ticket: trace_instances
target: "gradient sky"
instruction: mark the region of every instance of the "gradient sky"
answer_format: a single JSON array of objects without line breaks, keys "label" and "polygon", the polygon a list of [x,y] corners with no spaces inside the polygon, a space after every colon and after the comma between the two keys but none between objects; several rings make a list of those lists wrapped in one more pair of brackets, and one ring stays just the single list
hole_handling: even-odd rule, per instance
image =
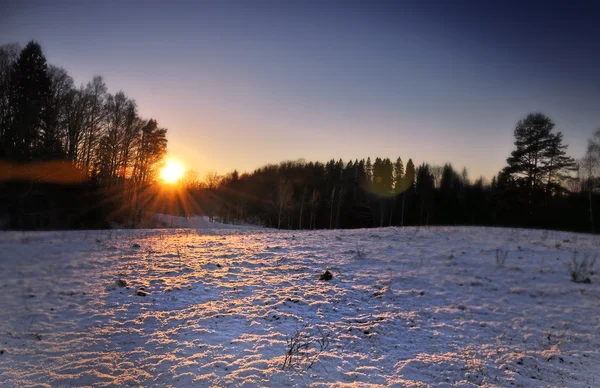
[{"label": "gradient sky", "polygon": [[96,74],[103,75],[111,93],[122,90],[137,101],[140,114],[169,129],[169,153],[202,174],[212,169],[224,174],[234,169],[247,172],[263,164],[302,158],[309,160],[350,159],[380,156],[440,164],[450,161],[458,168],[467,167],[471,177],[494,175],[503,165],[513,147],[513,130],[517,121],[531,112],[540,111],[551,117],[563,133],[571,155],[578,158],[584,153],[587,139],[600,124],[600,1],[363,1],[140,1],[0,1],[0,43],[39,41],[50,63],[66,68],[77,84],[86,83]]}]

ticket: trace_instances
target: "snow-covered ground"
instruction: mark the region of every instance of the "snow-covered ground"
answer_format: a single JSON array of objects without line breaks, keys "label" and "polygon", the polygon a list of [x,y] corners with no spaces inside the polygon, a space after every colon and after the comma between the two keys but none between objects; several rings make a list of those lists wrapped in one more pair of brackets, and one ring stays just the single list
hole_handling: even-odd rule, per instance
[{"label": "snow-covered ground", "polygon": [[[26,233],[0,232],[0,387],[45,386],[317,386],[545,386],[594,387],[600,385],[600,275],[592,274],[590,284],[571,282],[568,266],[576,250],[578,259],[600,252],[600,237],[567,233],[489,228],[389,228],[347,231],[283,232],[260,230],[206,229]],[[329,281],[318,279],[327,268],[334,277]],[[496,264],[504,251],[508,253],[503,267]]]}]

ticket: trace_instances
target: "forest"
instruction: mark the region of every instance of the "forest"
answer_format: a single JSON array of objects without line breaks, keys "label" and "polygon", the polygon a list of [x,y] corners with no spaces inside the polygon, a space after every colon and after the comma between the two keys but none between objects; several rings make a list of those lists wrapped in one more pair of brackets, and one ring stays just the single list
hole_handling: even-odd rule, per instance
[{"label": "forest", "polygon": [[107,227],[110,220],[136,227],[142,220],[145,206],[151,197],[158,164],[167,152],[167,129],[161,128],[155,120],[139,118],[136,102],[121,91],[111,95],[102,77],[97,75],[85,85],[76,86],[65,69],[48,64],[39,44],[31,40],[22,50],[18,44],[0,45],[0,160],[2,173],[0,177],[0,227],[20,229],[85,228]]},{"label": "forest", "polygon": [[177,187],[167,188],[159,184],[156,172],[167,151],[167,129],[160,127],[156,120],[139,117],[135,101],[123,92],[109,93],[102,77],[96,76],[85,85],[77,86],[64,69],[48,64],[39,44],[31,41],[22,50],[16,43],[0,47],[0,228],[27,229],[142,227],[155,211],[187,216],[206,215],[212,221],[256,224],[279,229],[321,229],[381,227],[385,226],[470,225],[525,227],[597,232],[600,202],[600,129],[590,138],[587,152],[578,160],[568,156],[562,133],[554,131],[554,122],[543,113],[531,113],[517,123],[514,129],[514,150],[507,158],[506,167],[490,180],[480,177],[472,180],[466,168],[457,170],[450,162],[442,166],[421,163],[417,167],[409,157],[379,157],[348,161],[334,160],[325,163],[301,160],[263,166],[250,173],[207,174],[203,179],[191,169]]},{"label": "forest", "polygon": [[591,139],[587,155],[579,162],[566,155],[567,146],[562,143],[562,133],[552,133],[554,125],[546,115],[535,113],[518,122],[515,131],[515,149],[508,158],[506,167],[488,182],[483,176],[471,181],[466,168],[458,171],[449,162],[442,167],[423,163],[416,167],[411,159],[370,158],[352,161],[332,160],[326,163],[299,161],[289,161],[262,167],[252,172],[240,175],[237,171],[220,177],[213,173],[201,180],[191,171],[185,181],[185,189],[192,198],[187,201],[197,204],[203,213],[227,223],[240,223],[249,222],[282,229],[322,229],[397,226],[457,225],[503,226],[570,230],[595,232],[594,224],[600,215],[598,190],[598,158],[600,147],[600,131]]}]

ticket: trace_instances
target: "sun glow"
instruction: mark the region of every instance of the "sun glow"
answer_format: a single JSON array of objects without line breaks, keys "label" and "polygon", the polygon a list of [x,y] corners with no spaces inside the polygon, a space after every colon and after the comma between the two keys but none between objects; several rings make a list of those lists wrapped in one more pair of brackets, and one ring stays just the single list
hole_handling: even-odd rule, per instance
[{"label": "sun glow", "polygon": [[165,166],[161,169],[160,174],[161,179],[166,183],[171,184],[175,183],[182,178],[185,172],[185,168],[183,164],[177,160],[168,158],[166,161]]}]

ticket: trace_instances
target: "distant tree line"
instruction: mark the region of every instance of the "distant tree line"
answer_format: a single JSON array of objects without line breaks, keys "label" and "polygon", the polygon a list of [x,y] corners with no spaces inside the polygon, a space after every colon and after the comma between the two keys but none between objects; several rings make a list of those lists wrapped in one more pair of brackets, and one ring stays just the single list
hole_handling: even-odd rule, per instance
[{"label": "distant tree line", "polygon": [[551,119],[541,113],[535,113],[518,122],[514,131],[515,149],[507,160],[507,166],[488,182],[482,177],[471,181],[466,169],[457,170],[449,163],[441,167],[423,163],[416,167],[412,160],[380,158],[349,161],[333,160],[326,163],[300,161],[289,161],[262,167],[250,173],[240,174],[236,171],[221,177],[211,172],[203,183],[194,171],[189,173],[185,183],[200,213],[227,223],[251,222],[282,229],[319,229],[422,225],[481,225],[562,229],[581,231],[596,231],[595,224],[600,216],[599,211],[600,129],[591,141],[586,157],[579,162],[566,155],[567,147],[560,132],[553,133],[554,125]]},{"label": "distant tree line", "polygon": [[470,180],[466,169],[457,170],[450,164],[439,166],[423,163],[416,167],[411,159],[378,157],[351,161],[333,160],[326,163],[293,161],[261,167],[250,173],[235,172],[222,176],[210,172],[203,181],[191,170],[186,176],[180,192],[162,192],[155,183],[157,169],[167,150],[166,130],[154,120],[139,117],[135,101],[121,92],[110,94],[102,78],[98,75],[85,85],[77,86],[65,70],[48,64],[39,44],[30,41],[22,50],[17,44],[0,46],[0,228],[77,228],[106,227],[111,220],[128,227],[144,226],[144,216],[159,211],[188,215],[203,214],[214,220],[231,223],[247,222],[282,229],[322,229],[420,225],[487,225],[549,228],[597,232],[600,206],[600,129],[591,137],[585,157],[577,161],[567,155],[562,133],[554,131],[554,122],[541,113],[535,113],[518,122],[514,131],[515,149],[508,158],[506,167],[488,182],[483,178]]},{"label": "distant tree line", "polygon": [[[16,44],[0,46],[0,159],[4,170],[22,171],[19,166],[30,166],[43,172],[32,182],[30,173],[26,178],[18,175],[0,179],[0,222],[4,219],[5,226],[16,228],[105,227],[108,220],[135,223],[139,221],[155,176],[155,168],[167,151],[166,129],[160,128],[156,121],[139,117],[135,101],[121,92],[110,94],[102,77],[96,76],[85,85],[76,86],[73,80],[64,69],[48,64],[39,44],[32,40],[22,49]],[[56,185],[58,180],[74,168],[82,178],[68,185]],[[56,168],[55,175],[42,167],[48,161],[64,161]]]}]

